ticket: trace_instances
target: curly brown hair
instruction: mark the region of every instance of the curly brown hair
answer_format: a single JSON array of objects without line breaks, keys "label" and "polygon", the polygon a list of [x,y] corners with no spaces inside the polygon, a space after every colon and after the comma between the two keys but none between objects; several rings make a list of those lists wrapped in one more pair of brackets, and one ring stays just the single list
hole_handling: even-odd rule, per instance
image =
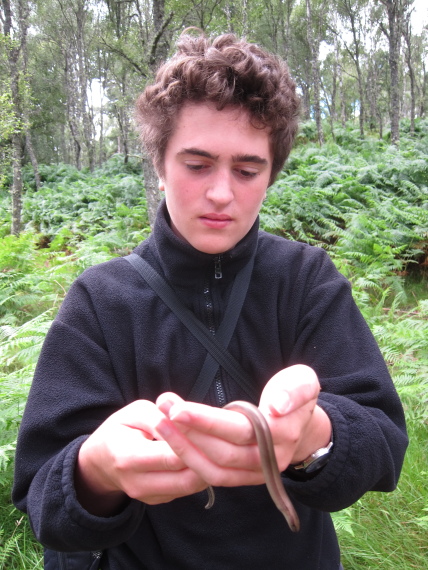
[{"label": "curly brown hair", "polygon": [[150,156],[158,173],[162,176],[164,172],[164,158],[168,141],[174,131],[179,112],[186,103],[212,103],[219,111],[228,106],[233,106],[246,110],[254,127],[268,129],[273,156],[273,161],[270,184],[275,180],[291,150],[298,127],[300,100],[296,92],[296,86],[284,61],[256,45],[230,34],[225,34],[212,39],[203,36],[195,37],[185,33],[178,40],[176,53],[158,69],[154,83],[146,87],[136,102],[136,119],[143,145]]}]

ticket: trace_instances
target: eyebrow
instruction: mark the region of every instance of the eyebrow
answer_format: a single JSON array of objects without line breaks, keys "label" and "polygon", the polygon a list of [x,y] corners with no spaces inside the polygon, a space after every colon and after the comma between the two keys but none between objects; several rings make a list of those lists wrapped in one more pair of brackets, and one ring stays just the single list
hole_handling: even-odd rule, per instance
[{"label": "eyebrow", "polygon": [[245,154],[243,155],[236,155],[232,157],[233,161],[236,162],[247,162],[259,164],[263,165],[267,165],[268,164],[268,160],[257,155],[253,155]]},{"label": "eyebrow", "polygon": [[[245,154],[240,154],[232,156],[232,162],[242,162],[259,164],[264,165],[268,165],[268,160],[264,158],[257,155]],[[215,160],[219,158],[218,155],[214,155],[206,151],[196,148],[185,148],[180,151],[177,155],[190,154],[203,157],[208,158]]]},{"label": "eyebrow", "polygon": [[206,151],[191,147],[193,148],[183,148],[177,155],[190,154],[205,157],[205,158],[218,159],[218,155],[213,155],[210,153]]}]

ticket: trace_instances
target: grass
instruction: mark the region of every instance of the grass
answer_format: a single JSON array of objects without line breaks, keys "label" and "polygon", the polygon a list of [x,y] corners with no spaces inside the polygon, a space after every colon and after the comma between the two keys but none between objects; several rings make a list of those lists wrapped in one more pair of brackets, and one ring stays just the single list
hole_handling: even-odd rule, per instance
[{"label": "grass", "polygon": [[341,545],[344,570],[393,570],[428,569],[428,301],[425,288],[410,289],[404,302],[415,301],[410,308],[389,308],[379,315],[369,316],[368,320],[388,363],[394,381],[403,403],[409,435],[409,444],[397,490],[390,494],[368,493],[352,507],[333,516]]},{"label": "grass", "polygon": [[[0,534],[0,570],[43,570],[43,548],[35,540],[26,516],[19,512],[11,504],[8,508],[4,506],[0,509],[0,516],[2,520]],[[1,505],[6,505],[10,502],[9,493],[4,489],[0,496]]]},{"label": "grass", "polygon": [[[393,570],[428,569],[428,425],[412,422],[408,422],[410,442],[401,476],[397,490],[390,494],[367,493],[356,505],[354,505],[343,514],[337,514],[337,525],[342,554],[342,561],[345,570]],[[409,412],[410,403],[405,406]]]}]

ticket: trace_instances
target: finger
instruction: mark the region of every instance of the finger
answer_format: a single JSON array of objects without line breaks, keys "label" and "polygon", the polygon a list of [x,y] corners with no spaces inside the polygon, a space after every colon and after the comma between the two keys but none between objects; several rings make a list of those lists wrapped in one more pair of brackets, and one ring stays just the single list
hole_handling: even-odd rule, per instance
[{"label": "finger", "polygon": [[172,406],[179,403],[185,401],[176,394],[172,392],[167,392],[162,394],[158,397],[156,401],[156,405],[159,409],[161,411],[167,416],[169,415],[169,411]]},{"label": "finger", "polygon": [[143,432],[137,428],[132,428],[123,424],[115,424],[106,422],[87,439],[81,449],[90,454],[97,468],[105,472],[116,472],[125,473],[134,471],[143,472],[153,470],[162,470],[173,471],[182,469],[186,467],[182,460],[177,456],[166,442],[147,439]]},{"label": "finger", "polygon": [[214,463],[222,467],[255,470],[261,470],[259,449],[256,443],[245,445],[238,445],[229,441],[204,433],[198,430],[187,430],[185,435],[193,445],[203,451],[204,455]]},{"label": "finger", "polygon": [[280,371],[271,378],[264,388],[260,401],[260,409],[265,413],[275,416],[283,416],[292,412],[304,406],[310,402],[315,403],[320,390],[320,386],[317,375],[313,369],[305,365],[294,365]]},{"label": "finger", "polygon": [[126,449],[124,451],[124,456],[131,459],[136,469],[146,472],[157,471],[179,471],[187,467],[181,458],[178,457],[170,447],[168,443],[164,441],[153,441],[137,450],[135,448],[133,455],[130,454],[130,450]]},{"label": "finger", "polygon": [[122,408],[113,414],[106,420],[105,424],[120,424],[128,427],[132,429],[137,429],[144,433],[147,438],[152,439],[156,438],[156,433],[154,428],[165,415],[153,402],[141,399],[133,402]]},{"label": "finger", "polygon": [[196,403],[181,401],[171,406],[168,413],[169,418],[184,431],[190,429],[204,433],[238,445],[245,445],[255,441],[254,431],[252,425],[244,415],[234,411],[218,408]]},{"label": "finger", "polygon": [[218,465],[211,460],[202,450],[197,447],[170,421],[163,421],[157,427],[164,440],[168,443],[173,451],[183,460],[186,465],[194,471],[205,481],[211,485],[218,486],[232,486],[261,484],[264,480],[261,472],[248,469],[234,469]]},{"label": "finger", "polygon": [[156,504],[165,503],[177,498],[187,496],[203,490],[207,488],[207,483],[188,467],[178,472],[153,471],[145,474],[144,477],[139,476],[132,481],[128,481],[126,492],[131,498],[137,499],[148,504]]}]

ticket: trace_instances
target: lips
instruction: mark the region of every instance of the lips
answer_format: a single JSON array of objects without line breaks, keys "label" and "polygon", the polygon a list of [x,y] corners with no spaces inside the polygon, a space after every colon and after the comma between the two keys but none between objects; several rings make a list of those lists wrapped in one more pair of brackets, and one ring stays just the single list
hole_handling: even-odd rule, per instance
[{"label": "lips", "polygon": [[217,229],[221,229],[228,226],[232,220],[230,216],[223,214],[209,213],[201,216],[200,218],[203,223],[207,226],[211,228]]},{"label": "lips", "polygon": [[232,218],[229,216],[225,214],[224,214],[208,213],[210,214],[205,214],[200,217],[210,219],[212,220],[231,221]]}]

